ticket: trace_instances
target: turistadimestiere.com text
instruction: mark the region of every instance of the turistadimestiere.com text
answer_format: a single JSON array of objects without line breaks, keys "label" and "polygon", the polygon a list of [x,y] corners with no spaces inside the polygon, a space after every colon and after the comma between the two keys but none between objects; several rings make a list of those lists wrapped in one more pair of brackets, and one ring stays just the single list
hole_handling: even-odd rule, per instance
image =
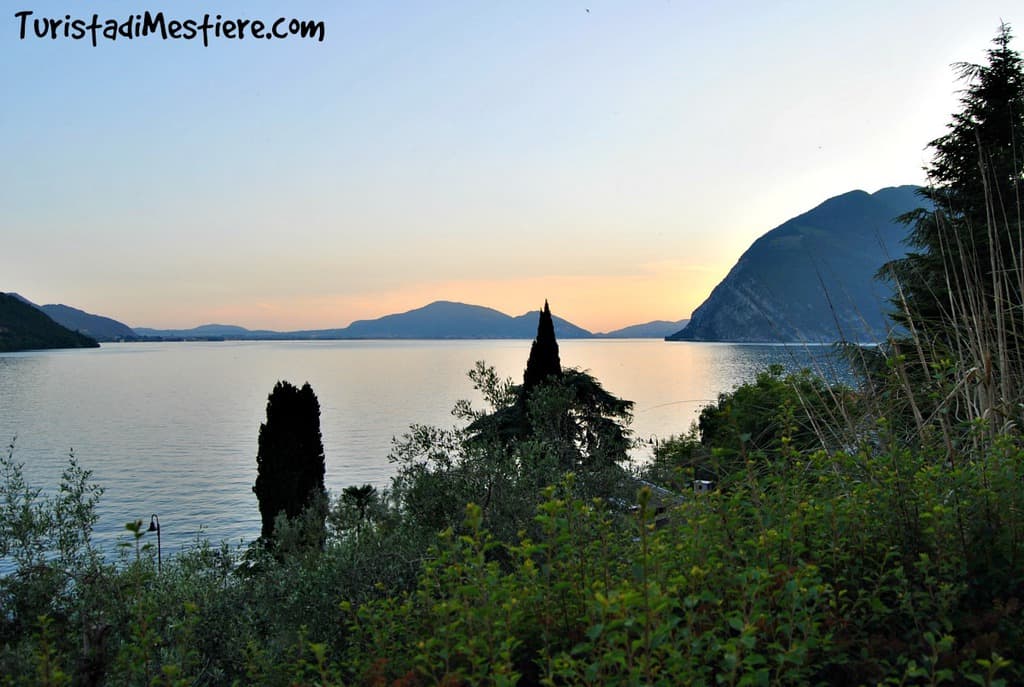
[{"label": "turistadimestiere.com text", "polygon": [[20,39],[89,41],[95,48],[101,42],[132,41],[146,39],[201,41],[205,47],[215,40],[280,40],[295,38],[324,42],[326,35],[325,21],[280,17],[270,20],[247,18],[226,18],[220,14],[180,18],[169,18],[163,11],[133,14],[120,18],[105,18],[96,13],[83,17],[67,14],[62,17],[37,16],[32,10],[22,10],[14,13]]}]

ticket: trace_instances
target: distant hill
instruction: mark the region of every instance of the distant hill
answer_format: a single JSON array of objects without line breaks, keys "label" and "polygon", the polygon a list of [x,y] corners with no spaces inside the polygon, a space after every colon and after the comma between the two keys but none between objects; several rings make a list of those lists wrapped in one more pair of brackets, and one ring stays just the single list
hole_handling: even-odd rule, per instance
[{"label": "distant hill", "polygon": [[237,340],[257,340],[283,338],[293,338],[284,333],[267,330],[250,330],[236,325],[206,324],[190,329],[160,329],[140,327],[133,328],[136,335],[142,339],[150,338],[159,339],[214,339]]},{"label": "distant hill", "polygon": [[64,327],[54,321],[44,312],[12,294],[0,293],[0,352],[45,349],[72,348],[94,348],[100,346],[94,339]]},{"label": "distant hill", "polygon": [[[539,310],[513,317],[491,308],[448,301],[436,301],[425,306],[402,313],[388,315],[376,319],[355,321],[346,328],[296,333],[318,338],[361,339],[531,339],[536,335]],[[591,333],[561,318],[553,317],[556,334],[559,338],[579,338],[590,337]]]},{"label": "distant hill", "polygon": [[46,304],[39,308],[57,323],[67,328],[84,334],[101,342],[128,340],[134,339],[136,335],[130,327],[114,319],[89,313],[63,304]]},{"label": "distant hill", "polygon": [[[512,317],[491,308],[447,301],[437,301],[420,308],[369,320],[357,320],[345,328],[286,332],[256,331],[229,325],[207,325],[187,330],[164,330],[136,327],[135,332],[142,337],[188,339],[317,339],[321,340],[338,339],[532,339],[536,334],[539,310]],[[558,317],[553,317],[556,334],[559,338],[584,338],[593,336],[590,332]]]},{"label": "distant hill", "polygon": [[40,306],[17,293],[10,293],[10,295],[44,312],[54,321],[70,330],[82,333],[100,342],[109,341],[131,340],[137,336],[129,326],[111,318],[93,314],[62,304],[49,304]]},{"label": "distant hill", "polygon": [[[537,334],[538,322],[541,310],[530,311],[513,318],[515,335],[508,338],[516,338],[533,339]],[[593,338],[593,333],[574,324],[560,317],[552,315],[552,319],[556,337],[561,339],[580,338]]]},{"label": "distant hill", "polygon": [[93,314],[62,304],[44,304],[40,309],[56,322],[68,328],[85,334],[99,341],[110,341],[129,340],[135,338],[135,333],[130,327],[123,323],[108,317]]},{"label": "distant hill", "polygon": [[593,336],[600,338],[655,338],[662,339],[684,328],[689,323],[688,319],[673,321],[657,320],[641,324],[633,325],[605,333],[598,333]]},{"label": "distant hill", "polygon": [[704,303],[694,311],[688,325],[668,340],[756,342],[833,342],[839,340],[866,342],[882,340],[886,334],[889,287],[873,278],[876,272],[888,260],[905,255],[906,227],[894,221],[897,216],[924,205],[913,186],[883,188],[872,195],[860,190],[837,196],[771,230],[753,243]]}]

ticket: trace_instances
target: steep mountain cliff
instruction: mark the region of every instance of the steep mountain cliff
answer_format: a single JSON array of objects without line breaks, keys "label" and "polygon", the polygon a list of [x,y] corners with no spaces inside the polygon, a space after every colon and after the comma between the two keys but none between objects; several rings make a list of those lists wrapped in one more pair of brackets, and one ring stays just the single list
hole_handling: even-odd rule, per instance
[{"label": "steep mountain cliff", "polygon": [[826,343],[841,340],[868,342],[885,338],[890,287],[874,279],[876,271],[891,258],[905,255],[906,247],[901,243],[908,229],[893,218],[923,205],[914,186],[887,187],[872,194],[857,190],[837,196],[771,230],[753,243],[704,303],[695,310],[688,325],[667,340],[757,342],[803,342]]}]

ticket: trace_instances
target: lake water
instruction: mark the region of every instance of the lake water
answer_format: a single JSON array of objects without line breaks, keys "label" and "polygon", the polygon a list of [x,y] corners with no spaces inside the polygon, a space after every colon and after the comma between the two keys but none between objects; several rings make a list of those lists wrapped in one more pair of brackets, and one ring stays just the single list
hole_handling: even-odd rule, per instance
[{"label": "lake water", "polygon": [[[483,341],[186,342],[105,344],[99,349],[0,354],[0,442],[15,438],[15,459],[24,464],[31,484],[54,490],[70,450],[104,488],[96,541],[109,548],[124,534],[124,522],[160,514],[164,553],[176,551],[201,537],[235,544],[258,537],[260,522],[257,500],[251,490],[256,475],[257,436],[269,393],[277,381],[310,382],[319,398],[328,487],[335,494],[346,486],[365,483],[386,487],[395,467],[387,460],[392,439],[413,424],[452,425],[451,408],[460,397],[480,402],[465,374],[480,359],[495,367],[500,375],[521,381],[530,341]],[[656,340],[567,340],[560,342],[562,365],[590,370],[610,392],[635,402],[633,429],[637,438],[648,440],[685,432],[701,407],[775,361],[791,369],[810,365],[824,350],[800,347],[667,342]]]}]

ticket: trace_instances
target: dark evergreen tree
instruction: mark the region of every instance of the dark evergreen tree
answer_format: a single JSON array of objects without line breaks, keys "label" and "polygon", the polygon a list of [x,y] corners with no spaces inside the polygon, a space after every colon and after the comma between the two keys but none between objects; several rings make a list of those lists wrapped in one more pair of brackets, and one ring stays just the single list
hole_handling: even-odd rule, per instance
[{"label": "dark evergreen tree", "polygon": [[532,344],[524,375],[524,382],[522,388],[522,396],[527,395],[537,386],[551,378],[559,378],[562,373],[558,345],[555,334],[552,316],[547,300],[540,314],[537,333],[536,337]]},{"label": "dark evergreen tree", "polygon": [[931,205],[902,217],[911,227],[908,237],[911,253],[884,266],[879,274],[895,281],[894,320],[903,328],[889,339],[893,355],[880,367],[872,362],[875,356],[862,356],[865,382],[877,390],[892,371],[899,379],[899,391],[890,396],[902,403],[898,414],[891,405],[888,417],[906,438],[919,437],[932,417],[939,419],[951,461],[955,453],[956,425],[978,419],[992,433],[1006,423],[1019,425],[1022,420],[1024,377],[1024,238],[1022,211],[1024,184],[1024,62],[1012,48],[1010,27],[1002,24],[984,63],[955,65],[966,86],[946,134],[929,144],[935,153],[928,168],[929,184],[920,194]]},{"label": "dark evergreen tree", "polygon": [[623,466],[633,442],[629,428],[633,404],[611,394],[588,372],[562,367],[549,306],[545,303],[521,384],[499,378],[493,369],[479,361],[469,376],[487,404],[487,410],[474,410],[468,401],[459,401],[452,413],[470,424],[463,430],[448,431],[417,425],[395,447],[391,459],[400,465],[392,482],[391,497],[399,505],[406,524],[414,524],[418,532],[433,532],[447,528],[458,528],[465,518],[464,503],[471,502],[480,505],[489,530],[499,540],[512,541],[522,532],[536,528],[536,509],[546,486],[562,483],[567,472],[574,473],[573,492],[584,497],[599,497],[622,504],[635,494],[635,485]]},{"label": "dark evergreen tree", "polygon": [[557,481],[566,472],[576,472],[581,490],[592,495],[608,495],[614,486],[624,480],[620,464],[627,459],[631,441],[627,427],[630,422],[633,404],[608,393],[594,377],[583,371],[562,367],[549,304],[546,300],[539,318],[537,335],[531,347],[521,386],[511,386],[504,405],[496,406],[493,412],[477,415],[467,428],[470,442],[486,454],[502,456],[508,459],[501,469],[516,474],[520,483],[529,482],[535,490]]},{"label": "dark evergreen tree", "polygon": [[303,543],[313,546],[322,545],[324,538],[324,521],[327,509],[327,500],[324,482],[325,461],[320,429],[320,411],[318,399],[308,382],[299,389],[285,381],[278,381],[268,399],[266,422],[260,425],[257,460],[258,474],[253,490],[258,498],[262,522],[261,536],[264,542],[273,544],[275,537],[275,520],[281,513],[290,520],[297,520],[302,515],[302,526],[307,529],[302,533]]},{"label": "dark evergreen tree", "polygon": [[899,286],[894,302],[897,322],[911,329],[928,344],[954,348],[959,328],[971,325],[960,315],[971,311],[971,320],[1006,318],[1013,336],[1023,336],[1020,306],[1022,293],[1021,261],[1024,257],[1021,220],[1022,186],[1024,179],[1024,72],[1020,55],[1009,47],[1012,37],[1009,25],[1003,24],[987,54],[987,64],[957,64],[958,76],[968,84],[960,100],[962,110],[954,115],[947,134],[929,143],[935,154],[928,170],[929,184],[920,193],[930,206],[905,215],[903,219],[912,227],[907,241],[914,250],[904,258],[889,262],[879,274],[895,279]]}]

